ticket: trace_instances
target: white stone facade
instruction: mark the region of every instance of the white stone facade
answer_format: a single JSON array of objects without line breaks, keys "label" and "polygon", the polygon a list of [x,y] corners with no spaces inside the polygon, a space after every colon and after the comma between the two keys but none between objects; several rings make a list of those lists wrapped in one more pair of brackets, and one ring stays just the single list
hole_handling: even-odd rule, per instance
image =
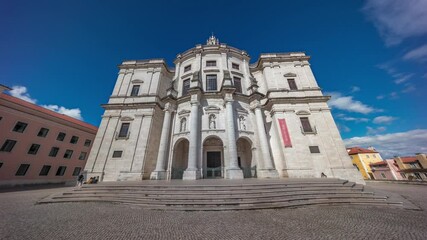
[{"label": "white stone facade", "polygon": [[301,52],[293,53],[262,54],[254,64],[249,64],[249,55],[244,51],[226,45],[211,36],[206,45],[198,45],[177,56],[174,69],[168,67],[164,60],[156,59],[137,61],[125,61],[119,67],[119,75],[108,104],[103,105],[105,112],[85,169],[89,176],[100,176],[103,181],[137,180],[146,179],[181,179],[218,178],[237,179],[253,177],[264,178],[284,178],[321,177],[322,173],[329,177],[348,179],[360,183],[364,181],[352,164],[327,104],[329,97],[323,95],[310,68],[308,56]]}]

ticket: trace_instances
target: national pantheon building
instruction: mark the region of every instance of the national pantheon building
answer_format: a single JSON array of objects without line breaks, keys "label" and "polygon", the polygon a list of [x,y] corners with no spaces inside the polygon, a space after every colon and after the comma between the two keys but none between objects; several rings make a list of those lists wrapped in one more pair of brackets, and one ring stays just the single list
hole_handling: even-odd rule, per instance
[{"label": "national pantheon building", "polygon": [[346,179],[357,182],[363,181],[351,162],[327,103],[330,97],[323,95],[310,68],[309,57],[302,52],[261,54],[257,61],[251,64],[248,52],[221,43],[212,35],[204,45],[198,45],[178,55],[174,62],[175,68],[169,67],[163,59],[156,59],[124,61],[119,67],[118,77],[112,94],[107,104],[102,105],[105,110],[85,168],[88,177],[99,176],[102,181],[120,181],[150,179],[154,180],[173,179],[193,180],[203,178],[241,179],[246,178],[312,178],[329,177]]}]

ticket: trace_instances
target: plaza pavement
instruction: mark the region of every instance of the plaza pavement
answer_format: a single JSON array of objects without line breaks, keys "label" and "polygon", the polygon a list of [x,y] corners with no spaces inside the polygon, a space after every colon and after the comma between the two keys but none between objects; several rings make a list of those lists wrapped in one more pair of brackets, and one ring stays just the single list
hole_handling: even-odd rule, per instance
[{"label": "plaza pavement", "polygon": [[22,191],[0,191],[0,239],[184,239],[406,239],[427,239],[427,185],[392,184],[388,183],[371,183],[367,185],[379,191],[398,194],[420,207],[423,211],[417,211],[398,208],[367,206],[315,206],[291,209],[256,210],[248,211],[202,212],[163,211],[145,210],[137,206],[103,203],[64,203],[35,205],[37,201],[51,194],[66,190],[67,188],[33,189]]}]

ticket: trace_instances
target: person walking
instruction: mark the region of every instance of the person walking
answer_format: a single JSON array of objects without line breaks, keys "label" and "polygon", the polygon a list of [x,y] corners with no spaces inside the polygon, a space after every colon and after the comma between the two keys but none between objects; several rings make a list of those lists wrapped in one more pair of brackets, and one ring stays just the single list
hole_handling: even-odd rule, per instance
[{"label": "person walking", "polygon": [[80,174],[78,178],[78,186],[82,186],[84,179],[84,175],[82,174]]}]

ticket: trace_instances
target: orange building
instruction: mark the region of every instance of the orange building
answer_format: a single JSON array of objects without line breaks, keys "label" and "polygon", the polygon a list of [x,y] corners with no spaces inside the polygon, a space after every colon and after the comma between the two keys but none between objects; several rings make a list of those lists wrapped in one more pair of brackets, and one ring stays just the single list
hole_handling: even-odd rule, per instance
[{"label": "orange building", "polygon": [[0,85],[0,186],[8,186],[30,184],[59,183],[66,183],[75,182],[76,177],[84,168],[97,131],[97,127],[65,115],[57,113],[17,98],[4,94],[3,90],[11,90],[5,86]]},{"label": "orange building", "polygon": [[374,175],[371,168],[371,164],[381,161],[383,161],[382,157],[380,155],[375,149],[371,148],[367,149],[359,147],[353,147],[351,148],[347,148],[347,151],[350,156],[352,160],[353,165],[359,170],[362,175],[363,179],[375,179]]}]

